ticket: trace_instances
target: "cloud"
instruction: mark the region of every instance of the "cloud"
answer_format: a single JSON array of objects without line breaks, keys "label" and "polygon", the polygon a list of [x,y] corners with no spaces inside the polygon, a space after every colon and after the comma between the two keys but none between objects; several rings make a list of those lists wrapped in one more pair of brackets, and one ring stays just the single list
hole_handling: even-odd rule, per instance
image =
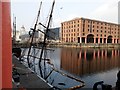
[{"label": "cloud", "polygon": [[118,21],[118,0],[111,0],[110,2],[106,2],[106,3],[99,7],[95,10],[92,12],[91,11],[90,18],[97,19],[101,20],[106,21],[117,23]]},{"label": "cloud", "polygon": [[62,18],[64,17],[59,18],[61,17],[58,18],[58,17],[54,19],[53,25],[57,27],[60,27],[61,23],[65,21],[71,20],[80,16],[76,14],[71,14],[66,18]]},{"label": "cloud", "polygon": [[56,18],[58,19],[54,19],[53,24],[53,28],[55,26],[56,27],[60,27],[61,21],[62,21],[61,18]]},{"label": "cloud", "polygon": [[66,19],[66,20],[70,20],[81,16],[78,15],[76,14],[70,14]]}]

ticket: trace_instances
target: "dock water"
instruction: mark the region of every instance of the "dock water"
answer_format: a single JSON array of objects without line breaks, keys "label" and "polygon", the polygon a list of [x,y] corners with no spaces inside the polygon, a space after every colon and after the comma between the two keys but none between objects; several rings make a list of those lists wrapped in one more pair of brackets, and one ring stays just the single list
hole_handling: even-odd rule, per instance
[{"label": "dock water", "polygon": [[28,90],[30,90],[28,89],[33,90],[37,90],[35,89],[39,90],[43,89],[47,90],[51,89],[51,86],[41,78],[39,77],[31,70],[19,61],[17,57],[13,55],[12,58],[12,63],[17,70],[20,75],[20,83],[19,87],[17,87],[16,83],[14,81],[13,84],[13,90],[19,90],[18,88],[22,88],[24,88],[20,90]]}]

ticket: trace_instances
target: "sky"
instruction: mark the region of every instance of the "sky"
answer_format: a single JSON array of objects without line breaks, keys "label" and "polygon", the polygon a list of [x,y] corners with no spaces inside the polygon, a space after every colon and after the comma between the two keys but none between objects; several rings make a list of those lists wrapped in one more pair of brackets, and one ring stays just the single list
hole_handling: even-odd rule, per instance
[{"label": "sky", "polygon": [[[52,27],[60,27],[61,24],[60,23],[65,21],[73,19],[79,17],[79,18],[81,17],[98,20],[115,23],[118,23],[118,1],[120,0],[55,0],[55,6],[53,12]],[[29,31],[31,27],[32,29],[35,23],[38,11],[40,4],[41,1],[42,1],[41,12],[39,20],[39,22],[43,23],[45,25],[49,16],[49,15],[53,0],[16,0],[11,0],[11,18],[13,23],[13,16],[17,16],[16,17],[17,30],[20,30],[21,26],[24,25],[27,31],[28,30]]]}]

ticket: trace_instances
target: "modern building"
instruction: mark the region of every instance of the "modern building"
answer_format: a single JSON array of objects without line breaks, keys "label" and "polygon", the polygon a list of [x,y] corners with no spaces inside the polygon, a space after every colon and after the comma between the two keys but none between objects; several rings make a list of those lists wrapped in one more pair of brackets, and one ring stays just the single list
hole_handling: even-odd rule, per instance
[{"label": "modern building", "polygon": [[20,33],[20,31],[16,31],[16,41],[21,41],[20,37],[19,39]]},{"label": "modern building", "polygon": [[52,40],[59,41],[60,39],[60,27],[56,27],[58,28],[53,28],[49,29],[49,30],[47,34],[47,40]]},{"label": "modern building", "polygon": [[81,43],[116,43],[114,44],[120,43],[120,29],[118,28],[118,24],[112,23],[96,20],[89,19],[85,18],[75,18],[75,19],[68,21],[62,22],[61,25],[61,41],[64,43],[68,42],[72,43],[70,42]]},{"label": "modern building", "polygon": [[22,25],[20,29],[20,35],[22,35],[27,34],[27,33],[26,29],[24,25]]},{"label": "modern building", "polygon": [[21,39],[21,43],[24,43],[28,41],[30,37],[29,34],[22,34],[24,35],[20,35],[19,38]]}]

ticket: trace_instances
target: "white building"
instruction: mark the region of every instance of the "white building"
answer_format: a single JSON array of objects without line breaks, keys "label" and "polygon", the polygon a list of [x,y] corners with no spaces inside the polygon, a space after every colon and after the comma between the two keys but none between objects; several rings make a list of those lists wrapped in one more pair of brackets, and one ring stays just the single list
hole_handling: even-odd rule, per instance
[{"label": "white building", "polygon": [[20,31],[16,31],[16,41],[21,41],[20,37],[19,39],[20,33]]},{"label": "white building", "polygon": [[24,24],[20,29],[20,35],[23,35],[27,33],[26,28],[25,30]]}]

